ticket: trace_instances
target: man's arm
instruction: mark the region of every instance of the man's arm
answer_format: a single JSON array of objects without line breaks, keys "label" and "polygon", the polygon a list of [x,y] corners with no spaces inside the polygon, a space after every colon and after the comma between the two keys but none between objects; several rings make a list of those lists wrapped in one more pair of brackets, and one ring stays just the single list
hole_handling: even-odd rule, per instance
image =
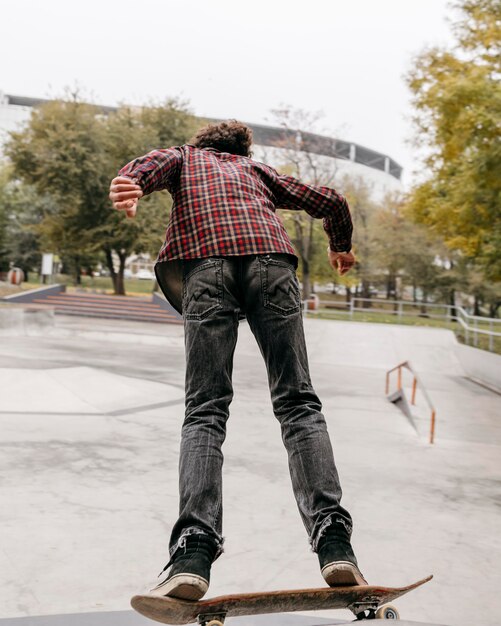
[{"label": "man's arm", "polygon": [[171,190],[174,182],[178,175],[183,161],[182,150],[176,146],[172,148],[155,150],[130,162],[119,171],[119,176],[130,178],[141,187],[144,195],[147,195],[155,191],[163,189]]},{"label": "man's arm", "polygon": [[136,213],[138,200],[143,196],[161,189],[167,189],[171,191],[173,183],[179,172],[182,164],[182,154],[179,148],[175,147],[164,150],[156,150],[149,153],[132,161],[122,168],[117,177],[111,181],[109,196],[115,209],[126,211],[127,217],[134,217]]},{"label": "man's arm", "polygon": [[323,226],[328,238],[330,250],[334,252],[349,252],[351,248],[351,240],[353,228],[349,207],[345,198],[333,189],[321,186],[314,186],[302,183],[293,177],[279,174],[270,169],[274,174],[271,181],[270,188],[276,198],[278,206],[288,209],[299,210],[304,210],[314,218],[323,218]]}]

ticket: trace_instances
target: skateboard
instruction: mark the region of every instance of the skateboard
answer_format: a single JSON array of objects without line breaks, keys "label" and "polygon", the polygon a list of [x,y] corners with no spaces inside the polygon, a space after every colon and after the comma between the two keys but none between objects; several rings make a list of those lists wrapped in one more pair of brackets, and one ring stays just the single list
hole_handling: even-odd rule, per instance
[{"label": "skateboard", "polygon": [[286,612],[333,609],[350,609],[358,620],[369,619],[400,619],[397,609],[387,603],[415,589],[431,580],[433,575],[407,586],[394,588],[368,585],[318,588],[234,594],[196,601],[188,601],[165,596],[161,597],[150,595],[135,595],[131,600],[132,607],[143,616],[165,624],[179,625],[197,622],[201,626],[222,626],[226,617],[235,616],[247,616]]}]

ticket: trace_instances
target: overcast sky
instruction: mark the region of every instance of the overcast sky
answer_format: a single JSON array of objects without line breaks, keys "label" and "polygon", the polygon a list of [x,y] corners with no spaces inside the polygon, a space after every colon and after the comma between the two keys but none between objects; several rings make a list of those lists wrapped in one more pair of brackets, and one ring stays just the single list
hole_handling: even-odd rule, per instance
[{"label": "overcast sky", "polygon": [[388,154],[405,168],[404,183],[411,183],[416,151],[405,142],[412,137],[410,96],[403,79],[415,54],[430,45],[450,45],[452,37],[446,17],[454,15],[448,0],[257,0],[246,2],[235,0],[87,0],[83,3],[64,0],[18,0],[0,3],[2,22],[0,34],[0,92],[37,97],[61,96],[65,87],[77,85],[95,102],[112,105],[122,102],[134,104],[176,96],[188,100],[193,113],[214,117],[230,117],[256,123],[273,123],[269,111],[284,104],[311,112],[321,111],[325,114],[318,129]]}]

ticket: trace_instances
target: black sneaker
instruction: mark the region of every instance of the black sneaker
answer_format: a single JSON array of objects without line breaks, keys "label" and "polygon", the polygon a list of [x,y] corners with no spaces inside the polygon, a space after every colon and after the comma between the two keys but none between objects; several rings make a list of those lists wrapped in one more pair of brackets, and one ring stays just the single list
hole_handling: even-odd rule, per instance
[{"label": "black sneaker", "polygon": [[[217,544],[212,538],[204,534],[191,534],[182,539],[178,549],[171,560],[160,574],[161,581],[149,591],[149,595],[168,596],[188,600],[199,600],[207,591],[209,586],[211,566],[217,553]],[[170,567],[168,575],[163,573]]]},{"label": "black sneaker", "polygon": [[350,541],[350,535],[341,523],[333,523],[326,531],[319,541],[317,551],[322,575],[329,586],[367,585],[368,584],[359,569]]}]

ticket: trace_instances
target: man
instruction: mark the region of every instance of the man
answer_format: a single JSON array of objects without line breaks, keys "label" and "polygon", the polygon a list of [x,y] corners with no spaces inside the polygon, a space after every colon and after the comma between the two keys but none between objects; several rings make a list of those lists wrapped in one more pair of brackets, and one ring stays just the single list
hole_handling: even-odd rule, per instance
[{"label": "man", "polygon": [[186,394],[180,456],[180,510],[170,538],[170,558],[151,593],[193,600],[203,597],[209,586],[211,564],[222,552],[222,449],[233,391],[232,370],[239,318],[246,317],[266,362],[274,414],[280,422],[296,501],[313,549],[318,555],[322,574],[329,585],[365,584],[350,543],[352,521],[349,512],[340,505],[341,489],[321,404],[310,381],[304,334],[299,286],[296,276],[297,258],[289,238],[275,211],[276,207],[305,211],[314,217],[321,218],[329,241],[328,258],[332,267],[344,275],[356,262],[351,251],[352,222],[346,200],[331,188],[309,186],[251,159],[252,131],[246,126],[234,120],[204,127],[190,144],[152,152],[127,164],[112,182],[110,194],[114,207],[134,217],[140,197],[163,188],[172,194],[173,206],[165,240],[155,268],[159,283],[167,298],[184,317],[186,356]]}]

